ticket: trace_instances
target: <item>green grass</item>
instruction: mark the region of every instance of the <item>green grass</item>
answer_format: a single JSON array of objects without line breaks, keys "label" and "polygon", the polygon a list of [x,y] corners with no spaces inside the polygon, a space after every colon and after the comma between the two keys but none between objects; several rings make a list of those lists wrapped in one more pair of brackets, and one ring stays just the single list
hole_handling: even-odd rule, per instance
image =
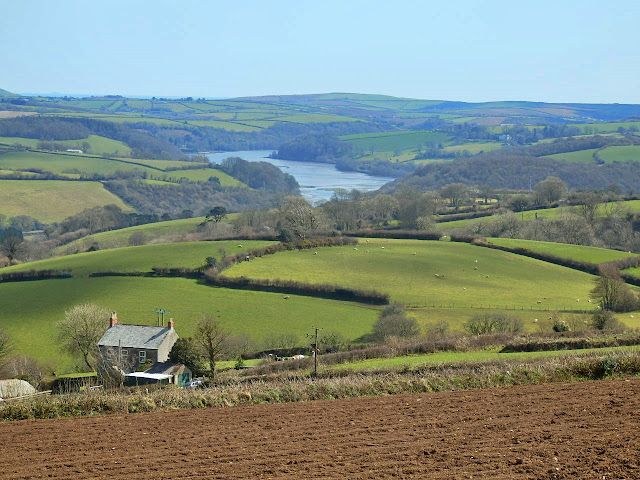
[{"label": "green grass", "polygon": [[595,161],[593,154],[599,149],[589,149],[585,150],[582,150],[549,155],[543,158],[549,158],[557,160],[565,161],[573,163],[594,163]]},{"label": "green grass", "polygon": [[640,122],[611,122],[607,123],[583,124],[573,124],[568,126],[580,128],[584,133],[608,133],[615,132],[621,127],[627,129],[631,127],[635,127],[640,129]]},{"label": "green grass", "polygon": [[[58,248],[55,253],[72,252],[78,248],[87,248],[96,243],[102,248],[109,248],[127,246],[130,236],[134,233],[141,232],[148,237],[155,237],[187,234],[197,231],[198,225],[204,221],[206,217],[196,217],[194,218],[180,219],[153,223],[97,233],[74,241]],[[229,214],[227,219],[233,218],[236,214]]]},{"label": "green grass", "polygon": [[635,254],[614,250],[588,246],[529,240],[498,238],[487,238],[488,241],[497,245],[519,248],[525,248],[535,252],[550,254],[563,258],[568,258],[574,260],[594,263],[598,264],[636,256]]},{"label": "green grass", "polygon": [[[150,175],[156,176],[161,173],[156,170],[124,161],[113,160],[97,157],[83,155],[65,154],[56,154],[40,152],[21,152],[13,151],[0,154],[0,169],[16,170],[22,168],[37,168],[49,171],[58,174],[64,174],[70,171],[78,171],[89,174],[98,174],[107,175],[115,173],[117,171],[130,171],[136,169],[141,171],[145,171]],[[132,159],[131,162],[138,162]]]},{"label": "green grass", "polygon": [[206,169],[178,170],[166,172],[167,173],[154,175],[159,178],[165,178],[177,181],[182,178],[186,178],[190,181],[198,181],[203,182],[208,181],[210,177],[214,177],[218,178],[222,186],[235,186],[246,187],[246,185],[238,180],[230,176],[221,170],[208,168]]},{"label": "green grass", "polygon": [[600,157],[607,163],[633,161],[640,161],[640,146],[636,145],[631,145],[627,146],[613,146],[606,148],[599,152]]},{"label": "green grass", "polygon": [[342,136],[340,139],[347,141],[360,148],[366,151],[383,152],[413,148],[429,143],[443,143],[447,141],[449,137],[446,133],[417,130],[415,131],[406,131],[388,132]]},{"label": "green grass", "polygon": [[266,241],[236,240],[232,241],[190,242],[155,244],[82,253],[31,262],[1,269],[1,273],[15,271],[53,269],[72,269],[75,276],[89,275],[91,273],[110,270],[121,271],[151,271],[151,267],[184,267],[195,268],[204,265],[206,257],[212,256],[220,259],[219,248],[224,247],[228,253],[235,253],[275,243]]},{"label": "green grass", "polygon": [[18,215],[29,215],[45,223],[58,222],[87,208],[112,204],[116,205],[126,211],[133,210],[118,197],[106,190],[100,182],[37,180],[0,180],[0,212],[10,217]]},{"label": "green grass", "polygon": [[244,276],[258,278],[283,278],[315,283],[332,283],[360,289],[374,289],[390,294],[393,301],[434,305],[478,306],[490,304],[521,308],[576,309],[576,298],[582,298],[584,309],[594,277],[584,273],[522,256],[459,243],[430,241],[378,239],[370,239],[368,244],[363,239],[355,251],[353,247],[333,247],[307,251],[283,252],[233,266],[224,273],[230,276]]},{"label": "green grass", "polygon": [[[528,221],[540,218],[552,219],[557,217],[561,212],[571,212],[573,207],[558,207],[554,208],[531,210],[515,213],[521,220]],[[492,216],[473,219],[457,220],[446,222],[437,223],[437,231],[448,232],[455,229],[466,228],[471,222],[490,222],[496,219]],[[598,215],[603,217],[606,209],[610,211],[620,209],[626,209],[635,212],[640,212],[640,200],[628,200],[630,201],[614,202],[609,203],[604,206],[599,207]]]},{"label": "green grass", "polygon": [[[156,325],[156,315],[151,310],[162,308],[171,311],[170,317],[175,319],[177,333],[181,336],[193,336],[195,325],[202,314],[212,314],[232,334],[248,334],[258,343],[272,334],[296,334],[304,344],[304,334],[311,332],[314,325],[322,326],[327,331],[337,331],[349,339],[355,339],[369,331],[377,316],[378,310],[354,304],[292,295],[287,300],[280,294],[216,288],[198,284],[195,280],[175,278],[79,278],[0,284],[0,326],[7,329],[17,347],[18,353],[34,356],[60,373],[68,373],[72,364],[70,357],[57,348],[56,322],[64,317],[64,312],[77,304],[91,302],[117,313],[121,323]],[[108,321],[105,317],[105,328]]]},{"label": "green grass", "polygon": [[527,360],[544,357],[568,356],[578,354],[615,352],[620,351],[635,351],[640,349],[637,345],[636,346],[614,347],[569,350],[553,351],[499,353],[500,347],[484,350],[464,352],[439,352],[431,354],[425,354],[411,355],[388,358],[371,359],[333,366],[328,368],[339,370],[372,370],[403,367],[417,367],[423,365],[435,365],[442,364],[488,362],[520,360]]},{"label": "green grass", "polygon": [[449,146],[444,148],[445,151],[454,152],[463,151],[467,151],[473,155],[477,154],[481,152],[489,152],[501,148],[502,144],[499,142],[471,142],[462,144]]},{"label": "green grass", "polygon": [[321,114],[311,114],[304,113],[287,116],[279,116],[274,120],[298,123],[320,123],[343,122],[348,122],[359,121],[359,119],[339,115]]},{"label": "green grass", "polygon": [[254,126],[231,122],[224,121],[210,120],[189,120],[188,123],[192,125],[199,126],[206,126],[221,129],[232,131],[247,132],[253,132],[261,130],[259,128]]},{"label": "green grass", "polygon": [[[60,141],[55,141],[55,143],[62,144],[65,148],[85,150],[83,144],[87,142],[90,146],[90,153],[112,155],[118,154],[125,155],[130,155],[132,151],[130,147],[124,143],[104,137],[95,135],[91,135],[83,139]],[[0,137],[0,143],[9,145],[20,144],[32,148],[37,148],[38,144],[41,140],[28,138],[14,137]]]}]

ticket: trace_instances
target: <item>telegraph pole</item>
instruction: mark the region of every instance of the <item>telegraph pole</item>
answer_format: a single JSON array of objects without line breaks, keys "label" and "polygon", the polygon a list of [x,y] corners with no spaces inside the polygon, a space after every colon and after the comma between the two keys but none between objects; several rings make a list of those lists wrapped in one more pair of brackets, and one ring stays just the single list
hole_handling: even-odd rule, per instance
[{"label": "telegraph pole", "polygon": [[314,343],[311,346],[314,352],[314,367],[313,378],[317,378],[317,373],[318,351],[318,331],[323,329],[316,327],[311,327],[314,328],[315,332],[314,334],[306,334],[308,338],[309,337],[314,339]]}]

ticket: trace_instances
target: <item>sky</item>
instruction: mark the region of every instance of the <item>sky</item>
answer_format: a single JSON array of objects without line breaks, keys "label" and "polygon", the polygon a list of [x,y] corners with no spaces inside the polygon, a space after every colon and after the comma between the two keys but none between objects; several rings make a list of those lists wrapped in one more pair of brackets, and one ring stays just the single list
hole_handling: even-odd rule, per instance
[{"label": "sky", "polygon": [[554,102],[640,103],[640,47],[636,33],[640,19],[640,2],[634,0],[607,2],[600,0],[538,0],[534,2],[474,0],[433,1],[429,0],[321,0],[225,0],[0,0],[0,88],[19,93],[42,93],[223,98],[260,95],[341,92],[384,94],[411,98],[468,101],[522,100]]}]

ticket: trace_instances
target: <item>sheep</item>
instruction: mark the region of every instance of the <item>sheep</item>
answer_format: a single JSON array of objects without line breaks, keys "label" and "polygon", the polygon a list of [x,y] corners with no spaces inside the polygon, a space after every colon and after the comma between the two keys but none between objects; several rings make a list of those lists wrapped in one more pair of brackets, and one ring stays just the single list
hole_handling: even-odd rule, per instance
[{"label": "sheep", "polygon": [[290,295],[286,295],[282,297],[285,299],[289,299],[290,297]]},{"label": "sheep", "polygon": [[540,304],[543,302],[540,300],[538,300],[537,303]]},{"label": "sheep", "polygon": [[369,253],[369,250],[366,250],[366,253]]},{"label": "sheep", "polygon": [[356,251],[359,249],[354,247],[354,249],[352,250]]},{"label": "sheep", "polygon": [[412,255],[417,255],[417,252],[413,252]]},{"label": "sheep", "polygon": [[466,290],[466,287],[463,287],[463,290]]},{"label": "sheep", "polygon": [[370,243],[371,242],[367,239],[366,238],[366,243]]},{"label": "sheep", "polygon": [[381,249],[385,249],[384,245],[383,247],[382,245]]},{"label": "sheep", "polygon": [[242,248],[242,245],[238,245],[238,248]]},{"label": "sheep", "polygon": [[579,300],[581,299],[576,299],[577,302],[581,301]]},{"label": "sheep", "polygon": [[478,269],[477,265],[475,268],[474,266],[474,270],[477,270]]},{"label": "sheep", "polygon": [[317,255],[318,254],[317,250],[315,253],[314,251],[314,255]]},{"label": "sheep", "polygon": [[477,258],[474,262],[477,263],[478,263],[478,262]]}]

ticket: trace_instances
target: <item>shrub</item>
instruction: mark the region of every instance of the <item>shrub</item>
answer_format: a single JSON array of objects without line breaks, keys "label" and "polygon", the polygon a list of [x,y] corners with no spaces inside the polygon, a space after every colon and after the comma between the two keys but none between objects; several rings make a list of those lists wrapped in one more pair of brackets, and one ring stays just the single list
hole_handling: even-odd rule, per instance
[{"label": "shrub", "polygon": [[591,322],[592,328],[599,330],[625,330],[626,326],[615,317],[611,311],[605,310],[593,314]]},{"label": "shrub", "polygon": [[498,333],[517,333],[524,330],[524,324],[522,319],[499,313],[487,313],[485,314],[477,315],[468,320],[465,325],[465,330],[472,335],[484,335]]},{"label": "shrub", "polygon": [[389,337],[416,337],[419,333],[419,329],[417,321],[413,318],[407,317],[403,304],[395,303],[383,308],[378,319],[373,327],[372,337],[376,340],[383,340]]}]

